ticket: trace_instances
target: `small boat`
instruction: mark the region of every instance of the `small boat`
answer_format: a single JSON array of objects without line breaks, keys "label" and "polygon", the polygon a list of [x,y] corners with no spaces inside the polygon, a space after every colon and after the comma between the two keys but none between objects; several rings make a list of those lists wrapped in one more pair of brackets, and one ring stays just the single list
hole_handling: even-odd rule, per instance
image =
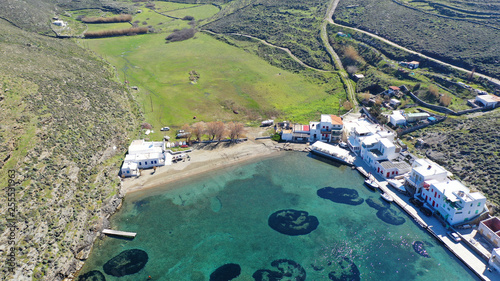
[{"label": "small boat", "polygon": [[340,141],[339,146],[343,148],[347,148],[347,143],[343,142],[341,142]]},{"label": "small boat", "polygon": [[387,182],[394,188],[398,191],[403,192],[403,193],[407,191],[406,190],[403,183],[399,180],[391,179],[387,179]]},{"label": "small boat", "polygon": [[385,200],[389,202],[393,202],[394,200],[391,195],[388,194],[384,192],[385,193],[381,193],[381,197]]},{"label": "small boat", "polygon": [[372,179],[370,178],[366,178],[368,179],[365,179],[364,183],[369,187],[374,190],[378,188],[379,187],[377,183]]}]

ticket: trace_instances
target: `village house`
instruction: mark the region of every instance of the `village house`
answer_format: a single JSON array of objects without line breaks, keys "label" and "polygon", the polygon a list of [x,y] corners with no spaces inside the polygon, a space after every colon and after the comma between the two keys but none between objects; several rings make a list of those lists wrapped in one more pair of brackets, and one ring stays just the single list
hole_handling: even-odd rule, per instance
[{"label": "village house", "polygon": [[399,62],[400,65],[404,67],[406,67],[411,69],[415,69],[419,67],[419,62],[415,61],[407,62],[400,61],[402,62]]},{"label": "village house", "polygon": [[361,119],[352,122],[346,123],[346,127],[350,132],[347,143],[351,150],[358,155],[371,167],[379,174],[386,178],[392,178],[407,173],[411,170],[411,166],[408,163],[397,161],[401,148],[394,144],[395,136],[393,132],[383,129],[378,125],[372,123],[365,119]]},{"label": "village house", "polygon": [[56,20],[52,22],[53,24],[57,26],[64,27],[66,26],[66,23],[64,21],[60,20]]},{"label": "village house", "polygon": [[421,189],[425,186],[430,186],[429,181],[434,180],[437,182],[448,181],[446,180],[453,175],[439,165],[432,161],[428,159],[416,159],[412,165],[412,170],[407,178],[406,176],[406,181],[408,184],[416,189],[415,194],[421,194]]},{"label": "village house", "polygon": [[310,136],[310,132],[309,125],[306,125],[294,124],[291,129],[284,129],[281,134],[281,138],[283,141],[296,142],[306,142],[309,140]]},{"label": "village house", "polygon": [[134,176],[138,176],[141,169],[146,169],[165,165],[165,142],[147,142],[144,140],[134,140],[129,147],[128,152],[125,158],[121,169],[121,173],[123,177]]},{"label": "village house", "polygon": [[456,180],[451,181],[449,180],[443,181],[431,180],[424,183],[421,196],[429,206],[438,211],[445,220],[451,225],[462,223],[468,221],[484,212],[486,208],[486,199],[480,192],[472,192],[460,182]]},{"label": "village house", "polygon": [[334,115],[322,114],[321,117],[320,122],[310,122],[309,127],[310,131],[310,135],[309,140],[311,143],[317,141],[333,142],[337,142],[341,140],[343,132],[343,123],[342,119],[338,116]]},{"label": "village house", "polygon": [[[482,235],[487,238],[487,240],[497,247],[500,247],[500,219],[497,217],[492,217],[487,219],[480,222],[478,228],[478,232]],[[500,254],[497,258],[498,262],[500,262]]]},{"label": "village house", "polygon": [[494,95],[490,95],[489,94],[485,95],[480,95],[476,96],[476,100],[475,98],[476,103],[480,104],[485,108],[492,109],[497,107],[500,106],[500,97]]},{"label": "village house", "polygon": [[393,111],[393,114],[389,116],[389,123],[393,125],[394,127],[407,125],[406,124],[406,119],[403,115],[404,111],[398,110],[397,111]]}]

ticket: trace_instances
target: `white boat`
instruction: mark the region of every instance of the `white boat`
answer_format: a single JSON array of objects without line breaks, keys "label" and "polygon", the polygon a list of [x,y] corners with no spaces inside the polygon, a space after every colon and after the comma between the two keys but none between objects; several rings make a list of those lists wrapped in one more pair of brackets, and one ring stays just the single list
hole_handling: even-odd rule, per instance
[{"label": "white boat", "polygon": [[378,189],[379,187],[377,183],[370,177],[366,179],[365,179],[364,183],[369,187],[372,189]]},{"label": "white boat", "polygon": [[406,190],[404,186],[404,182],[400,180],[392,179],[387,179],[387,181],[389,184],[390,185],[398,191],[403,192],[403,193],[407,191]]},{"label": "white boat", "polygon": [[381,193],[381,197],[385,200],[389,202],[393,202],[395,200],[390,195],[384,192],[385,193]]},{"label": "white boat", "polygon": [[347,148],[347,146],[348,148],[347,143],[343,142],[341,142],[340,141],[339,146],[343,148]]}]

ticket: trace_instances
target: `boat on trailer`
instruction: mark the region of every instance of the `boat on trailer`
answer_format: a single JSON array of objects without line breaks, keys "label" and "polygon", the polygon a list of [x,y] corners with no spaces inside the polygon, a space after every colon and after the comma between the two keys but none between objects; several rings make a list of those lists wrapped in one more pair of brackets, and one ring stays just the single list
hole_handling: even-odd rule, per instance
[{"label": "boat on trailer", "polygon": [[388,184],[397,190],[398,191],[404,193],[406,192],[403,181],[394,179],[387,179]]}]

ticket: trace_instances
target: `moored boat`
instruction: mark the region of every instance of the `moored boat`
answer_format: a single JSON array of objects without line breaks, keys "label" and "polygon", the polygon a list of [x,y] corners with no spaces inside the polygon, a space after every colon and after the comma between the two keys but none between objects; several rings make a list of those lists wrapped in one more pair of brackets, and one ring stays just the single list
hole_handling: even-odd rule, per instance
[{"label": "moored boat", "polygon": [[374,190],[378,188],[379,187],[377,183],[372,179],[370,178],[368,178],[364,180],[365,185],[366,185],[372,189],[374,189]]},{"label": "moored boat", "polygon": [[387,193],[383,192],[385,193],[381,193],[381,197],[385,200],[389,202],[393,202],[394,200],[392,196]]}]

